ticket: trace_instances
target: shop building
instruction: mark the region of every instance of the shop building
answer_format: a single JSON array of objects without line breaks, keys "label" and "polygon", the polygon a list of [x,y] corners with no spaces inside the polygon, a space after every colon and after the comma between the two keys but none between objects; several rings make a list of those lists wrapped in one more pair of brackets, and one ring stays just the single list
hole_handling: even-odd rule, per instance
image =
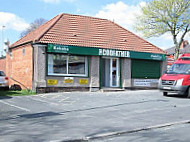
[{"label": "shop building", "polygon": [[65,91],[81,90],[90,91],[97,91],[103,88],[119,88],[123,89],[141,87],[157,87],[158,80],[162,73],[166,70],[165,53],[164,51],[113,22],[109,20],[77,15],[65,14],[60,14],[55,17],[24,37],[19,40],[10,46],[6,59],[6,71],[11,79],[10,84],[19,84],[23,89],[28,88],[40,92]]}]

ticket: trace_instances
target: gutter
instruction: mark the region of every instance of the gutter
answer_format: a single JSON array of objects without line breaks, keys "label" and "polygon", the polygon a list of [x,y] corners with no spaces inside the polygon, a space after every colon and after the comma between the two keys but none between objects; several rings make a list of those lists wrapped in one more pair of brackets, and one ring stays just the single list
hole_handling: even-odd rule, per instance
[{"label": "gutter", "polygon": [[19,44],[15,46],[10,46],[9,49],[13,49],[18,47],[21,46],[28,44],[32,44],[34,42],[31,41],[26,42],[21,44]]}]

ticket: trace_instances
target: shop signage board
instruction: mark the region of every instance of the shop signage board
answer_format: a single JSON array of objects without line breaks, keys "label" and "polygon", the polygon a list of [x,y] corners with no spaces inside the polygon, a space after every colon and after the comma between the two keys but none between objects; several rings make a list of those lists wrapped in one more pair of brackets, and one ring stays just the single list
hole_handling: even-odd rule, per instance
[{"label": "shop signage board", "polygon": [[149,53],[144,52],[140,52],[130,51],[130,56],[131,54],[130,58],[137,59],[144,59],[157,60],[161,60],[159,61],[164,60],[165,60],[165,55],[163,54]]},{"label": "shop signage board", "polygon": [[57,80],[55,79],[48,79],[47,81],[47,85],[57,85]]},{"label": "shop signage board", "polygon": [[79,79],[79,84],[83,85],[87,85],[88,83],[88,79]]},{"label": "shop signage board", "polygon": [[134,86],[143,86],[150,87],[152,83],[158,83],[158,80],[156,79],[134,79]]},{"label": "shop signage board", "polygon": [[73,81],[73,77],[65,77],[64,79],[64,83],[71,83],[72,85]]},{"label": "shop signage board", "polygon": [[100,48],[88,47],[74,46],[66,45],[52,44],[48,44],[47,52],[50,53],[65,53],[69,54],[84,55],[99,56],[116,57],[128,58],[137,59],[142,59],[157,60],[161,60],[159,61],[165,60],[165,55],[163,54],[150,53],[144,52],[126,51],[126,50],[108,49]]},{"label": "shop signage board", "polygon": [[128,57],[129,59],[130,55],[130,52],[128,51],[117,50],[111,49],[99,49],[99,51],[98,55],[101,56],[105,56],[120,57]]}]

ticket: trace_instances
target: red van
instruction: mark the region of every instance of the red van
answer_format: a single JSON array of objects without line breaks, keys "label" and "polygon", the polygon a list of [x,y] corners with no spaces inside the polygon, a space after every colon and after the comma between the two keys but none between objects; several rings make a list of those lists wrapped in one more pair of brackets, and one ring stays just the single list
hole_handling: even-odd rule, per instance
[{"label": "red van", "polygon": [[186,54],[181,55],[173,64],[165,74],[163,74],[159,80],[158,87],[162,92],[163,90],[163,95],[166,96],[168,95],[168,93],[176,94],[186,96],[189,98],[190,98],[190,53],[186,53]]}]

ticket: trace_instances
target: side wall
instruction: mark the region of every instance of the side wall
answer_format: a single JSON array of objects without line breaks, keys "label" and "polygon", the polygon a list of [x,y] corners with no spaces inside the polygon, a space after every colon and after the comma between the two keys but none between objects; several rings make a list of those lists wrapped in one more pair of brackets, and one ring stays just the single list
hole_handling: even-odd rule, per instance
[{"label": "side wall", "polygon": [[45,52],[46,46],[44,45],[33,45],[34,47],[34,77],[33,86],[33,90],[36,91],[36,88],[39,87],[46,87],[46,50]]},{"label": "side wall", "polygon": [[167,71],[167,67],[168,59],[166,57],[166,60],[161,63],[161,75],[162,75]]},{"label": "side wall", "polygon": [[0,60],[0,70],[4,71],[6,74],[6,58],[5,57],[1,57]]},{"label": "side wall", "polygon": [[90,79],[90,91],[98,91],[100,88],[100,79],[99,81],[100,77],[100,70],[99,72],[100,68],[99,70],[100,65],[99,67],[100,61],[100,57],[96,56],[91,56],[90,61],[90,65],[89,63],[90,67],[89,73]]},{"label": "side wall", "polygon": [[124,58],[120,60],[122,60],[122,86],[125,90],[125,88],[130,88],[131,86],[131,59],[128,59]]},{"label": "side wall", "polygon": [[28,44],[26,45],[11,49],[11,54],[7,54],[6,66],[8,77],[9,75],[10,81],[9,79],[10,86],[14,84],[17,84],[21,86],[23,90],[24,89],[32,89],[32,84],[33,76],[32,78],[33,70],[33,60],[32,62],[33,56],[33,49],[31,45],[32,44]]}]

